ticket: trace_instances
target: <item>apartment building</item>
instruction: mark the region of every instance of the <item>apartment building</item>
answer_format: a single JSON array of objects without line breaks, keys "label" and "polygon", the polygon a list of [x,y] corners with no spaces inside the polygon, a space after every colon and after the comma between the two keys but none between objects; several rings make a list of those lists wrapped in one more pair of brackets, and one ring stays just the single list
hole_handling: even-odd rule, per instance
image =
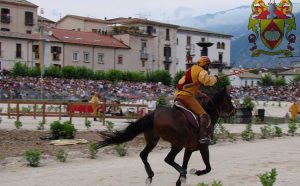
[{"label": "apartment building", "polygon": [[[133,36],[148,36],[148,40],[142,39],[136,43],[132,42],[129,46],[133,48],[136,48],[135,44],[140,45],[142,50],[146,49],[149,51],[147,64],[150,70],[168,70],[173,77],[176,73],[176,50],[177,30],[178,26],[170,24],[153,21],[145,19],[133,18],[117,18],[107,20],[114,25],[112,33],[116,37],[123,33],[127,33]],[[146,42],[150,43],[145,47]]]},{"label": "apartment building", "polygon": [[[7,70],[12,68],[16,62],[20,62],[30,67],[39,66],[39,41],[41,40],[41,36],[38,34],[28,34],[12,32],[0,32],[0,69],[7,69]],[[42,38],[46,40],[45,53],[45,65],[48,66],[52,65],[61,66],[63,65],[62,51],[60,50],[63,46],[60,41],[52,37],[46,35]]]},{"label": "apartment building", "polygon": [[62,66],[84,66],[96,70],[106,70],[115,69],[122,70],[135,71],[136,64],[127,57],[130,56],[130,48],[126,45],[120,41],[113,37],[108,35],[102,35],[97,33],[76,31],[72,30],[60,29],[52,28],[54,29],[50,29],[49,34],[56,39],[62,42],[62,49],[60,50],[62,54],[63,62]]},{"label": "apartment building", "polygon": [[56,28],[62,29],[66,29],[79,31],[88,32],[100,33],[103,34],[103,35],[111,32],[112,28],[107,25],[110,25],[110,23],[105,20],[103,20],[95,18],[87,17],[72,15],[67,15],[65,16],[56,22]]},{"label": "apartment building", "polygon": [[[213,45],[208,48],[207,54],[212,62],[211,69],[212,67],[212,71],[218,71],[222,69],[230,67],[231,57],[230,59],[231,45],[231,40],[232,36],[225,34],[213,32],[187,27],[179,27],[178,29],[177,36],[178,40],[177,41],[177,71],[184,70],[186,69],[186,63],[191,62],[196,62],[199,57],[201,56],[201,52],[203,48],[198,45],[200,43],[210,43]],[[215,74],[218,72],[214,72]]]},{"label": "apartment building", "polygon": [[1,17],[0,22],[0,30],[3,31],[7,31],[19,33],[25,33],[30,34],[35,32],[38,30],[38,26],[37,11],[38,6],[28,1],[24,0],[0,0]]}]

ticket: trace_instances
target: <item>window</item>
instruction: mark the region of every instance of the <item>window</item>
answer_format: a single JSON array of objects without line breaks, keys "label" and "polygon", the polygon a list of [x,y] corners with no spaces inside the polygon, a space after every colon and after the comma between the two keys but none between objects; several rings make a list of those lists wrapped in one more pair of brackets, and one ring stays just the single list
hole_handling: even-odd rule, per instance
[{"label": "window", "polygon": [[170,38],[170,30],[168,29],[166,29],[166,40],[168,40],[169,42]]},{"label": "window", "polygon": [[221,47],[221,43],[219,41],[217,44],[217,49],[220,49]]},{"label": "window", "polygon": [[32,31],[31,30],[27,30],[26,33],[28,34],[32,34]]},{"label": "window", "polygon": [[34,45],[32,46],[32,50],[34,58],[35,59],[39,59],[39,45]]},{"label": "window", "polygon": [[59,61],[60,60],[61,48],[61,47],[56,46],[52,46],[51,49],[52,56],[54,61]]},{"label": "window", "polygon": [[251,86],[254,86],[254,81],[252,79],[251,84]]},{"label": "window", "polygon": [[22,50],[22,45],[18,43],[16,45],[16,58],[22,58],[22,53],[21,48]]},{"label": "window", "polygon": [[97,60],[98,64],[104,64],[104,54],[102,53],[98,53],[97,56]]},{"label": "window", "polygon": [[84,52],[84,62],[88,63],[89,61],[89,53],[88,52]]},{"label": "window", "polygon": [[205,38],[203,36],[201,39],[201,42],[205,42]]},{"label": "window", "polygon": [[147,53],[147,43],[146,42],[142,42],[141,45],[141,52],[143,53]]},{"label": "window", "polygon": [[119,64],[123,64],[123,56],[122,55],[118,55],[118,59],[117,63]]},{"label": "window", "polygon": [[165,62],[171,62],[171,47],[167,46],[165,47],[164,48],[164,52]]},{"label": "window", "polygon": [[1,23],[10,23],[10,9],[5,8],[1,8]]},{"label": "window", "polygon": [[221,52],[219,52],[219,62],[222,63],[223,61],[223,53]]},{"label": "window", "polygon": [[73,51],[73,62],[78,62],[79,60],[79,52],[75,51],[74,53]]},{"label": "window", "polygon": [[221,49],[225,49],[225,44],[226,43],[222,42],[221,47]]},{"label": "window", "polygon": [[187,36],[187,40],[186,45],[189,46],[191,45],[191,37],[189,36]]},{"label": "window", "polygon": [[10,29],[6,28],[1,28],[1,31],[8,31],[9,33]]},{"label": "window", "polygon": [[2,43],[0,41],[0,57],[2,57]]},{"label": "window", "polygon": [[143,59],[142,63],[142,67],[145,67],[145,61]]},{"label": "window", "polygon": [[33,12],[30,12],[26,11],[25,14],[25,24],[26,26],[30,26],[34,25],[33,16]]}]

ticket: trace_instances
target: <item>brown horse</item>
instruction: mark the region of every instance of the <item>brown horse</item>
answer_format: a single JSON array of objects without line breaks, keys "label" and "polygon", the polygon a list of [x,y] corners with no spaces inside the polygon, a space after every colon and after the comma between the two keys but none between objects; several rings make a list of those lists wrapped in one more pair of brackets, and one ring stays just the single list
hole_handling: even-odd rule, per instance
[{"label": "brown horse", "polygon": [[[179,179],[177,180],[176,185],[181,185],[181,182],[186,182],[187,166],[192,153],[199,149],[206,167],[204,170],[200,170],[192,169],[191,173],[199,176],[210,172],[211,168],[209,158],[209,150],[208,145],[203,145],[198,142],[198,134],[194,131],[183,113],[178,109],[169,107],[157,108],[154,112],[153,112],[144,116],[135,122],[131,123],[127,128],[122,131],[111,131],[99,132],[105,140],[98,142],[98,148],[101,148],[110,145],[123,143],[131,140],[141,133],[144,133],[146,141],[146,146],[140,154],[140,156],[144,164],[148,176],[146,183],[151,184],[154,174],[148,161],[148,155],[157,144],[160,138],[162,138],[171,143],[171,149],[165,159],[165,162],[172,166],[180,173]],[[203,105],[205,109],[211,118],[211,124],[209,130],[211,134],[212,134],[218,118],[222,115],[230,115],[234,114],[235,109],[227,92],[226,89],[222,89],[209,99],[207,103]],[[184,147],[185,150],[182,167],[174,161],[176,156]]]}]

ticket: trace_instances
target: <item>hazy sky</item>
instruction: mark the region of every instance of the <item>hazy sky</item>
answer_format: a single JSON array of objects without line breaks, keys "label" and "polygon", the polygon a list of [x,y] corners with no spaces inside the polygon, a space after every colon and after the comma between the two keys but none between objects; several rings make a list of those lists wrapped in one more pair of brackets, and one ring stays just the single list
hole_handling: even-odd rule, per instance
[{"label": "hazy sky", "polygon": [[[27,0],[39,6],[39,15],[40,13],[40,8],[44,8],[44,17],[57,21],[61,17],[67,14],[71,14],[92,17],[102,19],[105,17],[109,18],[122,17],[146,17],[153,20],[157,20],[166,22],[170,22],[175,19],[180,18],[199,15],[232,9],[244,5],[250,5],[254,0]],[[300,0],[293,0],[292,3],[300,3]],[[265,2],[269,2],[269,0],[264,0]],[[275,1],[279,3],[279,0]]]}]

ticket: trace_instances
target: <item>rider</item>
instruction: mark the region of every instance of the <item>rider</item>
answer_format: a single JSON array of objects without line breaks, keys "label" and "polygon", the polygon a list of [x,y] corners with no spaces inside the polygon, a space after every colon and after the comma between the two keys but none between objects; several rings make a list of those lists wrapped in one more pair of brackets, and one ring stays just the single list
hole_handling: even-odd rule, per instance
[{"label": "rider", "polygon": [[200,137],[199,142],[202,144],[210,144],[211,140],[209,135],[207,129],[209,125],[210,121],[209,115],[205,111],[195,97],[200,91],[200,85],[209,86],[213,86],[217,82],[218,78],[217,76],[210,76],[208,73],[208,68],[210,63],[211,63],[210,59],[206,56],[201,56],[198,60],[196,64],[194,64],[191,68],[186,71],[184,75],[179,81],[176,87],[175,97],[175,101],[179,101],[198,116],[199,118],[198,122],[200,126]]}]

